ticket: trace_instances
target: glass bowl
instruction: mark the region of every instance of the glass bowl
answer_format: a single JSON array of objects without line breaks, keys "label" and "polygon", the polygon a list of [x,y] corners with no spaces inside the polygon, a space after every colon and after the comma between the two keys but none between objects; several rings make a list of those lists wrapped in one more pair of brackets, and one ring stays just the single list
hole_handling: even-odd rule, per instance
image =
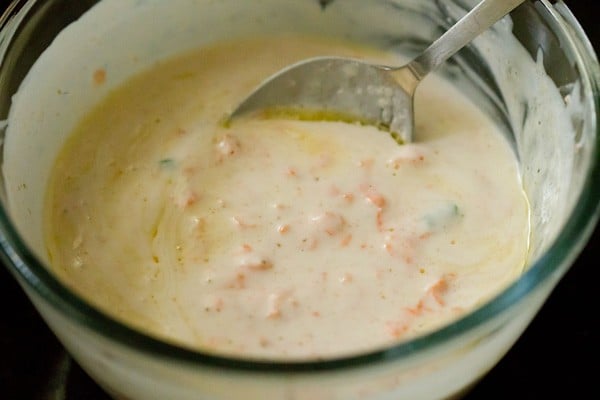
[{"label": "glass bowl", "polygon": [[[522,333],[586,243],[598,219],[600,193],[598,153],[598,87],[600,71],[593,49],[569,9],[561,2],[527,1],[499,25],[461,52],[440,71],[476,101],[505,132],[521,162],[524,185],[530,198],[533,230],[529,265],[521,277],[491,300],[452,323],[426,335],[377,351],[323,361],[305,362],[274,362],[217,356],[163,342],[111,318],[68,289],[48,270],[41,232],[41,212],[47,172],[73,124],[107,92],[88,92],[77,81],[95,64],[118,65],[113,84],[118,84],[144,65],[179,52],[220,39],[258,33],[275,34],[294,32],[341,36],[414,56],[477,1],[371,0],[264,0],[252,2],[241,0],[181,0],[159,1],[111,0],[21,0],[12,2],[0,21],[0,119],[9,122],[2,124],[2,182],[0,194],[0,247],[6,265],[54,333],[83,368],[115,399],[432,399],[458,397],[497,363]],[[505,49],[509,32],[523,54],[517,61]],[[71,96],[60,96],[55,87],[71,87]],[[548,97],[561,99],[550,107]],[[180,13],[187,6],[198,12]]]}]

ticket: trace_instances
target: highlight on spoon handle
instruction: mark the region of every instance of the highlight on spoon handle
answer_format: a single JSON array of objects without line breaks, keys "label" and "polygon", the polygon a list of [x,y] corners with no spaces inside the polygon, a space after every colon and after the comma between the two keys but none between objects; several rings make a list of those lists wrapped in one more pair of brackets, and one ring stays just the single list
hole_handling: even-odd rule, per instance
[{"label": "highlight on spoon handle", "polygon": [[519,5],[526,0],[482,0],[481,2],[434,42],[419,56],[407,65],[414,75],[418,82],[422,79],[430,72],[436,69],[459,50],[470,42]]}]

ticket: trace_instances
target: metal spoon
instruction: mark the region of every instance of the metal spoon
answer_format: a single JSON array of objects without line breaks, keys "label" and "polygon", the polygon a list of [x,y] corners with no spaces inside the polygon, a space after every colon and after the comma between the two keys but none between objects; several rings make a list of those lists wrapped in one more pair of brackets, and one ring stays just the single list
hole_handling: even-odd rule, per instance
[{"label": "metal spoon", "polygon": [[244,114],[262,111],[277,115],[307,116],[314,120],[325,119],[356,121],[388,129],[399,143],[411,143],[414,125],[413,97],[419,82],[430,72],[436,69],[459,50],[523,2],[525,0],[483,0],[417,57],[404,66],[396,67],[370,64],[359,60],[336,57],[320,57],[308,59],[287,67],[266,80],[253,91],[229,116],[229,122]]}]

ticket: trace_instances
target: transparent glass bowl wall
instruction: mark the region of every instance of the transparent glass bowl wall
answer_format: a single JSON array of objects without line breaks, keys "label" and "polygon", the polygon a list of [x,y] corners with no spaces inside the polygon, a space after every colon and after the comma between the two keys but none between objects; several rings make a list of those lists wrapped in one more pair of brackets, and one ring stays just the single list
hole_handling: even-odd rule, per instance
[{"label": "transparent glass bowl wall", "polygon": [[[144,399],[315,399],[398,399],[441,398],[460,393],[494,365],[517,339],[587,240],[598,214],[598,136],[596,123],[599,70],[593,51],[563,3],[527,2],[513,14],[515,34],[535,60],[539,49],[543,51],[546,71],[565,96],[578,96],[583,107],[573,120],[577,135],[564,150],[573,169],[559,190],[561,199],[549,222],[537,224],[538,236],[533,238],[532,266],[521,279],[487,304],[453,324],[428,335],[388,349],[355,357],[321,362],[291,363],[253,362],[212,356],[163,343],[125,326],[94,309],[63,286],[44,268],[39,249],[33,249],[22,220],[16,222],[7,202],[7,184],[3,181],[1,197],[0,240],[4,260],[53,331],[88,373],[117,398]],[[459,4],[472,5],[475,1],[372,0],[300,1],[222,1],[236,4],[229,23],[261,13],[260,8],[270,5],[308,4],[315,9],[326,3],[329,10],[344,13],[360,27],[352,36],[411,54],[417,52],[438,35],[463,11]],[[7,117],[12,97],[31,66],[62,28],[77,18],[98,1],[25,0],[14,2],[2,19],[0,42],[0,120]],[[501,92],[479,49],[475,46],[465,50],[442,71],[464,89],[507,131],[524,165],[531,158],[522,136],[528,133],[510,112],[510,94]],[[556,163],[524,168],[524,181],[534,190],[545,185],[538,171],[551,173]],[[399,22],[404,18],[418,18],[424,27],[417,32],[405,30]],[[294,28],[280,24],[265,22],[264,29],[274,33]],[[23,170],[36,165],[31,157],[17,157]],[[77,59],[76,55],[65,55],[65,63]],[[315,25],[314,30],[326,29]]]}]

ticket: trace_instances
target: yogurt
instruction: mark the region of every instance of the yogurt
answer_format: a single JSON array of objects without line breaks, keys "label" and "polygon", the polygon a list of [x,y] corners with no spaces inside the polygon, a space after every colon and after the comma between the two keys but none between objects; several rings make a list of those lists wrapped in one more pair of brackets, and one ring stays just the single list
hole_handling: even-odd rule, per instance
[{"label": "yogurt", "polygon": [[[344,43],[302,36],[250,38],[209,46],[157,63],[112,92],[80,122],[57,159],[47,194],[45,231],[48,259],[59,278],[87,300],[122,321],[158,337],[195,349],[233,356],[269,359],[324,359],[376,349],[423,334],[448,323],[477,307],[511,283],[523,270],[528,251],[529,211],[514,153],[493,122],[453,86],[436,75],[427,78],[417,92],[415,143],[398,146],[389,134],[371,127],[339,122],[248,118],[223,127],[223,117],[261,81],[277,70],[300,59],[321,55],[340,55],[398,64],[396,56]],[[108,77],[101,67],[90,74],[91,83],[101,87]]]}]

